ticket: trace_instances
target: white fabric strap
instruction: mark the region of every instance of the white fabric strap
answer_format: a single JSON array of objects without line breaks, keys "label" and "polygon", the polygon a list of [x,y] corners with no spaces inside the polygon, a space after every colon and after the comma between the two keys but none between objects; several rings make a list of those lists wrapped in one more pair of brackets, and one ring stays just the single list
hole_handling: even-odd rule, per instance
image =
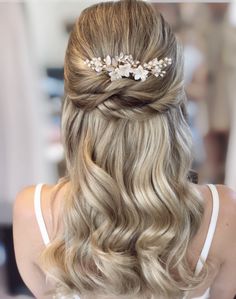
[{"label": "white fabric strap", "polygon": [[209,227],[206,239],[200,255],[200,257],[198,261],[196,266],[195,273],[196,275],[199,274],[202,269],[205,262],[208,256],[209,252],[212,242],[216,227],[219,211],[219,195],[216,187],[215,186],[215,185],[210,184],[206,185],[210,188],[212,195],[212,213]]},{"label": "white fabric strap", "polygon": [[36,218],[38,223],[39,227],[42,237],[44,244],[47,246],[50,242],[44,219],[42,214],[41,203],[41,192],[43,184],[38,184],[35,189],[34,200],[34,206]]},{"label": "white fabric strap", "polygon": [[199,297],[195,297],[191,299],[209,299],[210,297],[210,288],[208,288],[205,293],[201,296]]}]

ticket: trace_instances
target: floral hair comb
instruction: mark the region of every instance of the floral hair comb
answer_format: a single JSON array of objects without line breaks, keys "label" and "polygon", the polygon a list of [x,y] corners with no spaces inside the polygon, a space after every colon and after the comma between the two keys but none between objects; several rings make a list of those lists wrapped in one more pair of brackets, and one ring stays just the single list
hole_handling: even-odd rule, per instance
[{"label": "floral hair comb", "polygon": [[148,62],[141,65],[139,61],[134,61],[133,56],[129,54],[130,55],[126,55],[122,53],[114,58],[109,55],[103,59],[100,57],[96,58],[92,58],[92,60],[87,59],[83,62],[98,73],[107,72],[111,78],[111,82],[125,77],[127,78],[131,77],[135,80],[145,81],[149,75],[153,75],[157,77],[163,77],[166,73],[165,69],[168,65],[172,64],[172,59],[167,57],[163,59],[159,60],[156,58]]}]

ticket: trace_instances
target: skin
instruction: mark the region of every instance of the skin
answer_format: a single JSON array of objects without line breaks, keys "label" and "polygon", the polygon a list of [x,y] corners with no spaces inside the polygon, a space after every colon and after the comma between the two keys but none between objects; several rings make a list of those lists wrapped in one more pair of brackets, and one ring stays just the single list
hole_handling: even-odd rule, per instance
[{"label": "skin", "polygon": [[[200,287],[189,295],[189,298],[201,296],[210,285],[211,289],[210,299],[233,299],[236,292],[236,196],[236,192],[223,185],[216,185],[220,199],[220,210],[216,229],[207,261],[212,263],[207,281]],[[35,216],[33,201],[35,186],[31,186],[24,189],[17,195],[14,206],[13,221],[13,228],[15,252],[17,264],[21,275],[24,281],[36,298],[44,299],[51,298],[42,294],[54,286],[50,283],[46,284],[44,274],[40,267],[38,258],[44,247],[43,242]],[[56,185],[44,185],[42,191],[41,202],[43,215],[48,232],[50,238],[56,231],[62,229],[59,219],[60,219],[60,204],[63,199],[63,195],[70,184],[67,183],[58,191],[53,200],[49,197],[55,189]],[[202,223],[197,233],[191,242],[189,248],[189,252],[197,255],[191,262],[196,265],[199,256],[205,240],[209,225],[212,208],[212,199],[210,191],[208,187],[204,185],[198,185],[197,187],[203,196],[205,205]]]}]

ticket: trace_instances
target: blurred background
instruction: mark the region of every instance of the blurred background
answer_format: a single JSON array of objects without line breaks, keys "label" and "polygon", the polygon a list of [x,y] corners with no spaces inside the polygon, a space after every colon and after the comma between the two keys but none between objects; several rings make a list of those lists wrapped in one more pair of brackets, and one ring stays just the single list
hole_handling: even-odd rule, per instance
[{"label": "blurred background", "polygon": [[[30,294],[21,280],[16,268],[12,242],[12,206],[17,192],[25,186],[42,182],[55,184],[65,171],[62,147],[60,141],[60,113],[63,94],[63,61],[70,30],[76,18],[84,8],[99,1],[86,0],[62,1],[49,0],[17,2],[9,0],[5,2],[0,2],[0,138],[0,298],[5,299],[14,297],[29,298]],[[194,156],[193,169],[198,172],[200,183],[225,184],[236,190],[236,26],[236,3],[189,3],[153,3],[156,9],[160,10],[172,27],[184,47],[185,67],[185,86],[188,98],[189,124],[191,128],[194,142]]]}]

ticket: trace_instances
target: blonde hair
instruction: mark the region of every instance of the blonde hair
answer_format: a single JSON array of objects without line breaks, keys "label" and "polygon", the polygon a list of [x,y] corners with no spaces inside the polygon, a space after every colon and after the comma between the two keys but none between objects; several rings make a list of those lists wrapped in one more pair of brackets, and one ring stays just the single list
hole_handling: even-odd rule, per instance
[{"label": "blonde hair", "polygon": [[[186,120],[185,110],[186,98],[183,85],[183,63],[182,50],[169,26],[163,18],[151,5],[141,1],[123,0],[124,1],[100,3],[84,10],[75,24],[71,33],[65,58],[65,97],[62,116],[62,131],[70,190],[64,200],[63,218],[64,222],[63,234],[55,239],[43,254],[45,271],[58,282],[64,293],[75,292],[80,295],[91,294],[93,299],[103,295],[114,296],[130,296],[134,298],[181,298],[186,290],[196,287],[204,278],[204,271],[198,276],[193,275],[193,268],[187,254],[188,245],[200,226],[203,213],[203,205],[200,195],[190,182],[188,176],[192,160],[191,149],[191,135]],[[105,73],[98,74],[84,65],[83,60],[110,55],[114,57],[122,52],[131,55],[142,64],[156,58],[171,57],[172,61],[164,78],[151,76],[144,82],[126,78],[111,82],[110,77]]]}]

